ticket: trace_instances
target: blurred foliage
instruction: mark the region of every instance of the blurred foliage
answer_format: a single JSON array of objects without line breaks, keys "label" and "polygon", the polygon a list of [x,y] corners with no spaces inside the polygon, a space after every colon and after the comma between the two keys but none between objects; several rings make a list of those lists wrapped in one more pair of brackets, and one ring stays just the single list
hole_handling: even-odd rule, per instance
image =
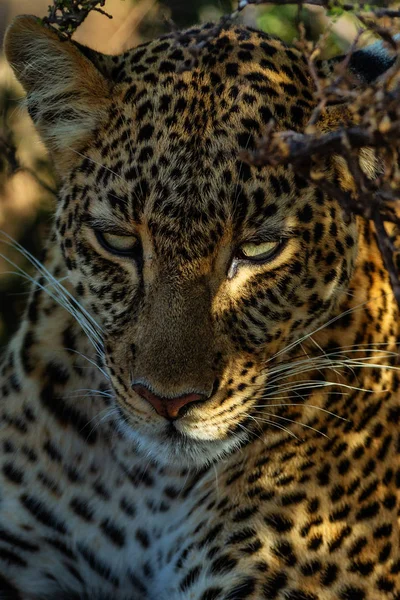
[{"label": "blurred foliage", "polygon": [[230,0],[221,0],[217,1],[203,0],[192,0],[188,1],[180,0],[164,0],[163,4],[170,12],[170,17],[177,26],[181,28],[191,25],[201,20],[205,21],[210,19],[204,17],[208,15],[215,19],[223,14],[231,12],[233,4]]},{"label": "blurred foliage", "polygon": [[[20,86],[14,81],[4,60],[0,61],[0,229],[17,241],[35,256],[39,256],[48,228],[53,201],[52,189],[57,189],[52,166],[43,146],[40,142],[28,115],[20,107],[20,102],[23,92]],[[29,288],[26,278],[16,274],[20,268],[29,276],[32,272],[29,262],[10,246],[7,240],[1,234],[0,255],[0,345],[6,341],[17,326]]]},{"label": "blurred foliage", "polygon": [[[281,6],[273,5],[264,8],[261,14],[257,20],[257,24],[261,29],[270,34],[275,35],[289,43],[296,35],[297,31],[296,22],[299,16],[299,10],[297,5],[289,5]],[[308,11],[302,10],[300,14],[301,20],[304,22]]]},{"label": "blurred foliage", "polygon": [[[56,187],[51,162],[39,140],[27,115],[22,112],[18,105],[23,93],[20,87],[10,75],[10,71],[3,61],[0,65],[0,143],[0,186],[0,229],[13,237],[35,256],[39,256],[51,221],[53,198],[50,189]],[[124,8],[145,10],[137,21],[134,39],[140,42],[154,37],[168,30],[168,19],[180,28],[201,22],[218,19],[222,15],[230,12],[238,5],[232,0],[119,0],[130,5]],[[6,257],[31,276],[33,271],[28,262],[7,244],[3,242],[0,247],[0,344],[4,344],[17,327],[29,288],[29,282],[23,277],[9,274],[18,269],[7,264]],[[289,42],[296,36],[297,6],[265,5],[259,8],[249,7],[240,15],[245,22],[278,36]],[[326,17],[323,12],[317,13],[302,9],[302,18],[306,26],[308,36],[314,40],[326,28]],[[338,52],[342,45],[337,35],[333,35],[330,42],[332,46],[330,53]],[[86,4],[96,5],[111,13],[109,2],[85,0]],[[67,9],[72,0],[59,0]],[[14,0],[1,0],[10,6]],[[92,33],[88,46],[96,39]],[[34,12],[36,0],[32,0],[31,6]],[[97,32],[99,41],[104,33]],[[112,6],[117,7],[115,0]]]}]

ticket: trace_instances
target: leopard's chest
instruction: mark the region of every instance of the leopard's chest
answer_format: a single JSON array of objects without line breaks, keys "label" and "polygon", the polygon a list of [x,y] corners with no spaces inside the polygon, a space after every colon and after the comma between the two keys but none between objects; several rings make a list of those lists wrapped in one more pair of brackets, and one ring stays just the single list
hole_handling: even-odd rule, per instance
[{"label": "leopard's chest", "polygon": [[[0,528],[13,543],[4,547],[12,551],[9,573],[11,580],[18,582],[18,588],[24,600],[43,600],[56,597],[102,600],[108,598],[123,600],[162,598],[170,589],[178,590],[187,569],[184,553],[193,538],[196,527],[201,520],[212,518],[200,503],[201,487],[185,496],[183,489],[186,479],[178,480],[171,478],[149,465],[144,469],[142,459],[132,456],[123,462],[104,454],[103,461],[97,461],[97,469],[92,465],[85,471],[82,466],[75,471],[76,481],[71,481],[71,473],[64,462],[48,465],[47,472],[43,465],[25,471],[24,485],[8,488],[7,502],[0,505]],[[57,481],[57,488],[51,488],[51,481]]]}]

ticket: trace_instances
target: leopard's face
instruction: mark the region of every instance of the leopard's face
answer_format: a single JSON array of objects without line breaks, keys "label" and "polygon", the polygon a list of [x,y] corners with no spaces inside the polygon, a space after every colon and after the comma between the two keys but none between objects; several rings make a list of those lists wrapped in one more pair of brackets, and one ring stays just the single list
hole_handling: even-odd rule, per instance
[{"label": "leopard's face", "polygon": [[[289,169],[252,168],[238,159],[241,148],[252,146],[265,127],[265,114],[276,114],[276,99],[257,92],[251,82],[230,80],[214,84],[208,74],[197,71],[172,76],[173,84],[137,85],[135,94],[123,85],[109,112],[108,120],[97,131],[63,189],[63,198],[69,198],[68,209],[61,203],[58,215],[58,231],[72,279],[82,301],[96,317],[104,331],[106,362],[115,394],[115,400],[123,427],[145,450],[160,460],[203,463],[235,447],[246,439],[252,427],[252,410],[268,386],[269,364],[289,345],[328,320],[330,312],[351,277],[356,248],[354,223],[345,225],[335,202],[329,201]],[[192,401],[169,414],[136,391],[143,386],[172,406],[175,399],[193,393]]]},{"label": "leopard's face", "polygon": [[[112,93],[96,109],[100,114],[80,149],[69,156],[56,219],[57,238],[80,303],[94,316],[101,327],[107,371],[111,380],[120,427],[153,457],[164,463],[201,466],[244,443],[254,426],[254,407],[258,407],[269,384],[270,367],[295,342],[327,321],[352,276],[357,248],[355,222],[344,223],[339,206],[289,168],[255,168],[240,160],[240,149],[251,149],[272,117],[281,128],[299,128],[313,109],[312,88],[302,56],[278,41],[244,28],[230,28],[204,46],[195,66],[186,71],[180,67],[192,59],[189,40],[179,48],[173,39],[158,40],[113,59],[97,57],[97,66],[113,79]],[[91,86],[106,86],[92,75]]]}]

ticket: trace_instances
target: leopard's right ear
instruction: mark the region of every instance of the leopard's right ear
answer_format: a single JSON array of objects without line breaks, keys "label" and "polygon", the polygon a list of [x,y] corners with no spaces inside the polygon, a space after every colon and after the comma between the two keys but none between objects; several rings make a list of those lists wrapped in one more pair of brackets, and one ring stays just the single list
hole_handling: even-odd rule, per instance
[{"label": "leopard's right ear", "polygon": [[17,78],[23,86],[27,93],[26,103],[30,114],[48,147],[55,155],[56,162],[59,155],[84,143],[86,138],[104,116],[109,103],[111,88],[111,82],[103,76],[93,63],[78,48],[73,42],[61,39],[57,31],[52,28],[44,26],[39,19],[33,16],[21,16],[16,18],[7,31],[5,39],[5,50],[6,56]]}]

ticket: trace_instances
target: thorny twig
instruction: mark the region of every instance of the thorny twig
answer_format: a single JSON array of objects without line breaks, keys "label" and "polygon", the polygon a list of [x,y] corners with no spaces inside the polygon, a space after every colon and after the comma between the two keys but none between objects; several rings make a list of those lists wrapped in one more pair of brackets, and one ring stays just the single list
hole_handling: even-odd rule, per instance
[{"label": "thorny twig", "polygon": [[[193,57],[192,63],[184,66],[182,70],[188,70],[196,65],[196,59],[199,53],[206,43],[218,36],[223,29],[228,25],[234,22],[242,11],[249,6],[258,6],[271,4],[280,6],[287,5],[297,5],[300,11],[303,6],[314,6],[323,8],[329,11],[336,10],[352,12],[365,21],[368,19],[378,19],[384,17],[393,18],[400,17],[400,10],[395,10],[388,7],[382,7],[372,8],[371,3],[367,2],[348,3],[341,0],[239,0],[237,7],[232,13],[222,15],[217,23],[212,27],[207,30],[202,30],[196,37],[196,43],[190,47],[190,51]],[[185,32],[181,33],[174,30],[174,25],[171,28],[175,34],[177,42],[186,46],[187,36]],[[389,0],[384,0],[385,4]],[[363,8],[367,9],[363,12]]]},{"label": "thorny twig", "polygon": [[[393,206],[399,206],[400,184],[399,154],[400,148],[400,57],[399,48],[388,27],[384,27],[378,22],[380,18],[392,19],[400,16],[400,11],[387,6],[374,8],[367,2],[347,3],[337,0],[279,0],[279,5],[298,4],[299,10],[305,5],[319,6],[329,10],[338,9],[355,13],[365,27],[380,36],[389,49],[395,51],[396,59],[393,66],[373,84],[363,85],[352,76],[348,67],[359,40],[364,31],[360,30],[349,50],[336,71],[325,77],[319,72],[317,62],[324,36],[317,45],[306,41],[303,26],[299,23],[300,40],[297,45],[307,60],[309,71],[314,83],[317,102],[303,134],[293,131],[277,132],[271,122],[256,151],[241,153],[241,158],[253,165],[264,166],[290,165],[329,196],[337,199],[343,208],[343,216],[347,221],[352,213],[359,215],[374,222],[379,247],[397,302],[400,308],[400,287],[399,274],[394,264],[392,244],[383,222],[390,222],[400,225],[400,218]],[[199,33],[189,47],[193,59],[183,65],[181,71],[195,67],[200,50],[214,38],[249,5],[263,5],[276,2],[272,0],[239,0],[237,9],[229,15],[224,15],[216,25]],[[335,153],[345,159],[354,183],[354,189],[350,192],[331,182],[324,175],[325,166],[330,157]],[[347,112],[347,124],[327,133],[318,132],[318,122],[331,103],[342,104],[343,117]],[[369,178],[362,168],[360,160],[362,149],[374,148],[377,160],[384,173]],[[176,42],[187,46],[188,35],[176,33]]]},{"label": "thorny twig", "polygon": [[[393,248],[384,223],[388,221],[400,227],[399,210],[395,210],[400,194],[399,150],[400,128],[400,59],[398,54],[392,66],[372,84],[361,84],[348,76],[349,63],[356,48],[354,43],[335,73],[323,81],[314,61],[318,55],[318,47],[307,42],[302,36],[298,45],[306,56],[311,76],[315,82],[317,103],[303,134],[293,131],[276,131],[272,122],[263,138],[259,142],[258,147],[254,152],[242,151],[241,158],[251,164],[259,166],[289,165],[329,196],[337,199],[344,210],[344,218],[348,219],[352,213],[374,222],[378,244],[397,302],[400,307],[400,288],[399,275],[393,259]],[[354,185],[351,191],[343,190],[339,183],[334,185],[325,175],[327,163],[333,155],[340,156],[345,160]],[[319,119],[323,120],[324,111],[336,103],[341,111],[341,119],[345,124],[325,133],[318,128]],[[368,176],[362,166],[362,149],[375,149],[374,159],[376,163],[375,176]],[[386,29],[384,37],[391,46],[397,48],[397,44]]]},{"label": "thorny twig", "polygon": [[37,184],[51,194],[54,195],[58,192],[40,178],[35,170],[27,166],[21,165],[17,156],[17,148],[7,137],[0,137],[0,154],[4,157],[8,164],[12,175],[14,175],[19,172],[23,172],[27,173],[33,177]]},{"label": "thorny twig", "polygon": [[2,122],[0,130],[0,155],[4,160],[8,168],[8,172],[13,175],[19,172],[24,172],[30,174],[41,187],[53,195],[57,194],[55,189],[54,189],[39,177],[35,170],[27,166],[22,165],[19,160],[17,147],[14,141],[12,132],[7,123],[6,114],[5,110],[2,118]]},{"label": "thorny twig", "polygon": [[48,8],[48,16],[44,17],[43,22],[48,25],[56,25],[59,32],[65,34],[69,39],[76,30],[83,22],[91,11],[95,11],[100,13],[109,18],[113,17],[101,8],[105,5],[105,0],[53,0],[53,5]]}]

